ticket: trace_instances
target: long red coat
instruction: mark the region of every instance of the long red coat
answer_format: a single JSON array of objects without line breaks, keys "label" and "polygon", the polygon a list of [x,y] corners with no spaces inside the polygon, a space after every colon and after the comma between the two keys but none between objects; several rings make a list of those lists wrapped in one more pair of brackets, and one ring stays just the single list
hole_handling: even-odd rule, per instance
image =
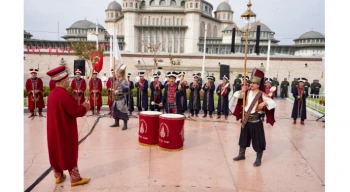
[{"label": "long red coat", "polygon": [[77,166],[78,154],[78,136],[77,123],[76,118],[81,117],[85,115],[87,111],[84,106],[78,106],[76,102],[72,97],[67,90],[61,87],[56,87],[51,93],[48,98],[47,115],[47,136],[49,157],[51,166],[55,168],[59,166],[63,170],[71,169]]},{"label": "long red coat", "polygon": [[107,103],[109,106],[113,104],[112,96],[111,93],[110,89],[112,88],[112,82],[113,84],[112,78],[108,78],[108,80],[106,84],[106,87],[108,91],[108,103]]},{"label": "long red coat", "polygon": [[51,79],[49,83],[50,93],[56,86],[56,82],[55,81]]},{"label": "long red coat", "polygon": [[[37,98],[36,101],[36,108],[44,108],[45,106],[43,98],[43,83],[41,79],[40,78],[36,78],[36,90],[38,90],[38,92],[35,97]],[[26,82],[26,90],[28,94],[28,100],[27,105],[28,103],[28,109],[30,110],[34,110],[35,106],[33,94],[34,88],[34,86],[31,78],[28,78]]]},{"label": "long red coat", "polygon": [[78,105],[80,105],[85,101],[85,97],[84,93],[86,89],[86,83],[85,79],[81,79],[80,86],[81,87],[78,87],[77,80],[75,77],[72,81],[71,85],[71,89],[73,94],[73,97],[76,101]]},{"label": "long red coat", "polygon": [[99,91],[96,94],[96,106],[100,107],[101,105],[102,107],[102,82],[100,78],[97,78],[97,83],[95,87],[94,84],[94,79],[91,79],[89,82],[90,101],[90,104],[91,106],[95,106],[94,97],[94,93],[91,91],[95,90]]}]

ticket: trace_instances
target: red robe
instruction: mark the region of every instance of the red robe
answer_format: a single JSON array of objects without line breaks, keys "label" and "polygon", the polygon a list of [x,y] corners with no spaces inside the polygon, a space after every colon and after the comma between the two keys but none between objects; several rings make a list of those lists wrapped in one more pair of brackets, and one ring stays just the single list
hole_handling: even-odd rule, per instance
[{"label": "red robe", "polygon": [[[265,87],[265,93],[268,95],[270,92],[270,88]],[[271,97],[269,96],[272,100],[274,97],[274,93],[272,93]],[[276,90],[277,92],[277,89]]]},{"label": "red robe", "polygon": [[[107,103],[110,107],[113,103],[112,96],[110,89],[112,88],[112,82],[113,84],[112,78],[108,78],[106,85],[106,87],[108,91],[108,103]],[[114,81],[115,83],[115,78]]]},{"label": "red robe", "polygon": [[94,79],[92,78],[89,82],[90,101],[90,106],[93,107],[95,106],[94,97],[94,93],[91,91],[96,90],[99,92],[96,92],[96,106],[101,107],[102,105],[102,82],[100,78],[97,78],[97,83],[95,87],[94,84]]},{"label": "red robe", "polygon": [[84,106],[78,106],[76,101],[72,97],[67,90],[61,87],[56,87],[51,93],[48,98],[47,117],[47,135],[49,158],[51,166],[55,168],[59,166],[63,170],[71,169],[77,166],[78,156],[78,136],[77,123],[76,118],[81,117],[85,115],[87,111]]},{"label": "red robe", "polygon": [[[233,113],[233,116],[236,116],[236,119],[237,121],[242,118],[243,106],[243,99],[238,99],[237,102],[235,109]],[[275,110],[275,109],[268,110],[265,106],[264,109],[263,109],[266,115],[266,123],[268,123],[272,125],[273,126],[275,122],[274,114]],[[262,95],[258,100],[258,105],[263,102],[263,100]],[[247,104],[247,95],[248,91],[246,92],[245,93],[245,97],[246,101],[245,104]]]},{"label": "red robe", "polygon": [[76,101],[78,105],[81,105],[84,101],[85,103],[85,97],[84,93],[86,89],[86,81],[83,79],[81,79],[80,87],[78,87],[77,81],[75,77],[72,81],[71,86],[73,97]]},{"label": "red robe", "polygon": [[[36,90],[38,90],[38,93],[35,94],[36,100],[36,108],[44,108],[45,106],[43,98],[43,83],[41,79],[40,78],[36,78]],[[28,109],[30,110],[34,110],[35,106],[33,94],[34,88],[34,86],[31,78],[28,78],[26,82],[26,90],[28,94],[28,100],[27,105],[28,103]]]},{"label": "red robe", "polygon": [[49,83],[50,93],[56,86],[56,82],[51,79]]}]

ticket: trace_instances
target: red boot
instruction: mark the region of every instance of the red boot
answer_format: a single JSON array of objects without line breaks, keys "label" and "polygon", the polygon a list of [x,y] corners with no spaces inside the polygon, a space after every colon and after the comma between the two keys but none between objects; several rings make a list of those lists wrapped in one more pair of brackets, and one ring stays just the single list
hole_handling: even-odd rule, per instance
[{"label": "red boot", "polygon": [[218,116],[217,119],[220,119],[221,117],[222,116]]},{"label": "red boot", "polygon": [[225,120],[227,120],[227,118],[229,117],[225,116]]},{"label": "red boot", "polygon": [[296,120],[294,120],[293,122],[294,126],[296,124]]},{"label": "red boot", "polygon": [[305,125],[304,122],[305,121],[301,121],[300,125],[301,123],[301,125]]},{"label": "red boot", "polygon": [[204,118],[205,118],[208,116],[206,115],[201,116]]},{"label": "red boot", "polygon": [[210,118],[213,118],[212,114],[211,116],[210,114]]},{"label": "red boot", "polygon": [[195,114],[196,117],[198,117],[198,114]]}]

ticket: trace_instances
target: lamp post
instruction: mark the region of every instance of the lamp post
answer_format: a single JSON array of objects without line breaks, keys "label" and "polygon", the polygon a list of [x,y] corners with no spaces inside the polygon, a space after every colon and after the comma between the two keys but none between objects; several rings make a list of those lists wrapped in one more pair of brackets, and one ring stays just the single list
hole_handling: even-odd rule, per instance
[{"label": "lamp post", "polygon": [[205,63],[206,49],[206,43],[207,29],[207,24],[205,24],[205,28],[204,43],[203,55],[202,70],[202,77],[204,77]]},{"label": "lamp post", "polygon": [[266,70],[265,75],[266,77],[270,77],[268,76],[269,74],[269,70],[270,54],[271,38],[275,33],[274,32],[270,32],[268,36],[268,44],[267,59],[266,69],[265,72]]}]

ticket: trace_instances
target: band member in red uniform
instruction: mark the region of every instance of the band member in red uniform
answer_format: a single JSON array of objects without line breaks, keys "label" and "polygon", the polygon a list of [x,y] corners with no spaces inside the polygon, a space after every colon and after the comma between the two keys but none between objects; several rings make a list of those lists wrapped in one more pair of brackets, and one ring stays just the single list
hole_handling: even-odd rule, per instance
[{"label": "band member in red uniform", "polygon": [[134,112],[134,101],[132,91],[134,89],[134,85],[133,81],[130,81],[131,72],[130,74],[129,72],[127,76],[129,85],[129,91],[127,97],[128,109],[131,117],[133,110]]},{"label": "band member in red uniform", "polygon": [[[265,78],[265,92],[269,98],[270,97],[272,100],[274,97],[274,92],[278,90],[276,90],[270,93],[273,80],[270,78]],[[263,123],[265,120],[265,115],[264,111],[263,111],[260,116]]]},{"label": "band member in red uniform", "polygon": [[38,109],[40,118],[41,117],[43,117],[42,112],[42,108],[46,107],[45,106],[43,98],[43,81],[39,78],[37,77],[38,69],[30,69],[31,78],[27,79],[26,84],[26,90],[28,94],[28,100],[27,105],[28,103],[28,109],[30,110],[31,114],[29,117],[29,118],[34,116],[34,111],[37,107]]},{"label": "band member in red uniform", "polygon": [[142,109],[143,107],[146,112],[148,109],[148,82],[144,77],[144,72],[139,72],[139,77],[140,77],[139,81],[135,83],[135,87],[138,88],[137,91],[137,105],[139,113]]},{"label": "band member in red uniform", "polygon": [[56,85],[55,81],[52,80],[52,78],[49,82],[50,93],[53,89],[54,89]]},{"label": "band member in red uniform", "polygon": [[50,164],[54,172],[54,175],[56,179],[56,184],[64,182],[66,176],[63,172],[63,170],[69,170],[71,186],[81,185],[90,181],[90,178],[83,178],[80,176],[77,164],[78,158],[78,131],[76,118],[84,116],[86,114],[90,107],[88,103],[84,102],[79,106],[66,89],[68,88],[69,84],[68,73],[65,66],[63,65],[47,72],[47,75],[51,77],[56,83],[56,88],[53,90],[48,98],[47,117],[47,133],[48,149]]},{"label": "band member in red uniform", "polygon": [[95,112],[95,105],[97,108],[97,114],[100,114],[100,109],[102,105],[102,83],[101,79],[97,77],[98,72],[94,70],[93,72],[93,76],[91,80],[89,82],[90,101],[90,102],[92,114],[96,113]]},{"label": "band member in red uniform", "polygon": [[187,109],[187,97],[186,92],[189,87],[188,82],[184,80],[185,72],[179,72],[179,75],[180,79],[177,83],[179,92],[178,91],[177,98],[177,102],[176,100],[178,110],[179,114],[184,114],[184,113]]},{"label": "band member in red uniform", "polygon": [[229,106],[228,97],[231,90],[228,77],[227,77],[224,75],[222,79],[222,84],[219,85],[216,90],[217,93],[219,98],[218,100],[217,109],[217,115],[218,115],[217,119],[220,119],[221,117],[221,113],[223,112],[225,116],[225,120],[227,120],[228,115],[229,111]]},{"label": "band member in red uniform", "polygon": [[81,74],[82,72],[78,69],[75,71],[76,77],[72,80],[71,85],[71,86],[73,97],[77,102],[78,105],[80,105],[85,102],[85,95],[84,95],[86,88],[86,82],[82,77],[81,79]]},{"label": "band member in red uniform", "polygon": [[160,81],[159,82],[159,78],[158,74],[153,74],[154,79],[155,80],[151,82],[150,87],[151,91],[150,104],[151,111],[154,111],[156,109],[158,111],[160,111],[160,107],[157,105],[152,105],[152,102],[157,103],[161,103],[162,94],[162,90],[164,87]]},{"label": "band member in red uniform", "polygon": [[166,112],[167,113],[182,114],[181,111],[177,111],[176,100],[177,102],[176,98],[178,93],[178,86],[175,81],[176,81],[177,72],[168,72],[167,76],[169,81],[167,85],[165,85],[165,88],[164,95],[162,98],[162,103],[158,105],[161,107],[163,107],[163,105]]},{"label": "band member in red uniform", "polygon": [[215,85],[213,82],[214,77],[209,75],[207,83],[203,85],[202,89],[204,90],[203,106],[202,108],[204,111],[203,119],[207,117],[208,110],[209,112],[210,118],[214,118],[212,116],[213,111],[215,110],[214,107],[214,99]]},{"label": "band member in red uniform", "polygon": [[200,91],[202,86],[203,85],[199,83],[199,77],[197,74],[193,74],[194,81],[191,83],[190,84],[189,89],[190,87],[190,91],[189,106],[188,107],[190,111],[191,115],[191,117],[193,117],[195,112],[196,117],[198,117],[199,110],[201,109],[200,96]]},{"label": "band member in red uniform", "polygon": [[113,99],[111,90],[116,81],[116,77],[115,76],[114,71],[115,70],[111,69],[111,77],[108,78],[106,85],[106,87],[108,91],[108,99],[107,103],[109,107],[109,111],[110,110],[108,114],[112,114],[112,109]]},{"label": "band member in red uniform", "polygon": [[252,145],[255,152],[257,152],[257,156],[256,160],[253,165],[256,166],[260,166],[263,152],[266,148],[266,144],[263,124],[259,116],[259,112],[265,110],[267,118],[267,123],[274,124],[274,108],[276,107],[276,103],[264,93],[265,89],[264,82],[264,73],[261,71],[255,68],[252,73],[252,76],[249,89],[247,86],[242,87],[242,90],[235,92],[234,95],[238,99],[235,110],[233,114],[236,118],[238,120],[242,118],[243,104],[243,98],[245,98],[244,114],[244,118],[242,121],[239,143],[240,148],[238,156],[232,159],[236,161],[245,159],[245,155],[246,147],[249,147],[252,140]]},{"label": "band member in red uniform", "polygon": [[292,114],[292,118],[294,119],[293,124],[296,124],[297,117],[301,119],[301,125],[305,125],[304,122],[305,119],[307,119],[306,104],[306,99],[309,95],[308,93],[308,89],[304,87],[304,84],[306,80],[306,78],[298,78],[299,86],[298,88],[294,88],[293,93],[294,98],[294,102]]}]

